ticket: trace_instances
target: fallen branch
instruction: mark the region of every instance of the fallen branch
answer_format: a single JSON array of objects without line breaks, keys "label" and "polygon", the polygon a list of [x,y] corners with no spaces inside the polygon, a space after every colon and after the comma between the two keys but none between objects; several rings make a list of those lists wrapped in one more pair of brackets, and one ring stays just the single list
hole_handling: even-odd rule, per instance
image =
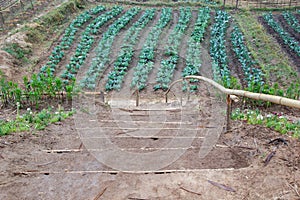
[{"label": "fallen branch", "polygon": [[195,192],[187,189],[182,186],[179,185],[179,188],[187,192],[198,195],[203,195],[201,193]]},{"label": "fallen branch", "polygon": [[107,187],[105,187],[94,199],[94,200],[98,200],[104,193],[106,191]]},{"label": "fallen branch", "polygon": [[278,146],[280,144],[288,145],[288,144],[287,140],[286,140],[282,138],[277,138],[272,140],[267,144],[273,144]]},{"label": "fallen branch", "polygon": [[295,192],[298,196],[299,198],[300,196],[300,195],[296,187],[291,185],[291,184],[288,183],[288,184]]},{"label": "fallen branch", "polygon": [[264,166],[267,166],[270,161],[274,156],[276,153],[276,147],[274,147],[273,151],[267,156],[264,162]]}]

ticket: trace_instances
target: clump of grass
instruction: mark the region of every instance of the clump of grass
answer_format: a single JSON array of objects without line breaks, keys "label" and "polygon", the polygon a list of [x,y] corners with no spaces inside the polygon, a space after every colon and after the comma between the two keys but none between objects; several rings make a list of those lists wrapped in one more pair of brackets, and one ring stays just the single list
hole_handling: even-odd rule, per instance
[{"label": "clump of grass", "polygon": [[288,134],[294,136],[292,137],[300,138],[300,120],[297,121],[289,119],[286,117],[282,115],[282,113],[263,114],[261,111],[257,110],[248,110],[248,109],[243,111],[239,109],[236,109],[232,114],[231,118],[234,120],[240,120],[245,121],[249,124],[256,125],[262,125],[275,130],[276,131],[282,134]]},{"label": "clump of grass", "polygon": [[32,50],[29,48],[22,48],[19,44],[15,43],[9,43],[4,46],[3,50],[7,52],[17,59],[21,61],[27,62],[28,61],[27,56],[31,54]]},{"label": "clump of grass", "polygon": [[18,103],[17,105],[17,115],[15,119],[5,119],[7,120],[0,119],[0,136],[6,135],[10,133],[16,132],[29,131],[43,130],[44,129],[50,124],[65,120],[67,118],[73,115],[75,112],[74,110],[68,111],[63,110],[62,108],[58,108],[57,110],[53,110],[52,108],[44,109],[38,112],[33,112],[29,107],[27,110],[23,115],[20,115],[19,112],[20,105]]},{"label": "clump of grass", "polygon": [[85,8],[86,2],[87,1],[81,0],[71,0],[64,3],[58,7],[52,10],[35,21],[35,22],[39,25],[35,27],[31,27],[25,26],[25,27],[23,31],[25,31],[28,38],[28,41],[35,44],[35,43],[39,43],[49,36],[49,34],[59,29],[58,27],[64,23],[68,20],[70,16]]}]

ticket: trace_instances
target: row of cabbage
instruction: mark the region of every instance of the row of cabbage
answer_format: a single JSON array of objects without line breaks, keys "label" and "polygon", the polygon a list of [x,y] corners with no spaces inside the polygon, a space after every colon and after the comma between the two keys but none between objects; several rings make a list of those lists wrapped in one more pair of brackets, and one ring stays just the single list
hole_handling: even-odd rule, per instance
[{"label": "row of cabbage", "polygon": [[111,48],[114,40],[115,38],[118,34],[133,18],[135,16],[140,12],[140,8],[134,7],[130,9],[124,14],[124,15],[119,18],[112,24],[108,27],[107,31],[103,34],[101,39],[96,50],[97,55],[95,59],[94,58],[92,64],[90,67],[81,83],[81,86],[86,88],[89,89],[95,89],[97,80],[101,74],[106,68],[105,66],[110,61],[109,56],[111,52]]},{"label": "row of cabbage", "polygon": [[70,48],[74,41],[75,37],[76,34],[81,27],[87,22],[93,18],[92,14],[93,15],[96,15],[105,10],[105,6],[96,6],[96,7],[84,12],[75,18],[65,30],[60,43],[53,49],[51,55],[49,56],[49,60],[45,65],[41,67],[41,73],[46,73],[48,68],[50,68],[50,74],[53,75],[56,69],[58,64],[62,59],[65,55],[65,51],[66,51]]},{"label": "row of cabbage", "polygon": [[137,22],[136,22],[127,30],[124,41],[123,41],[120,53],[119,54],[114,63],[113,69],[108,75],[108,79],[105,88],[107,90],[120,90],[123,82],[123,80],[131,63],[134,52],[134,47],[137,43],[141,32],[146,26],[154,17],[156,9],[152,8],[154,9],[147,9]]},{"label": "row of cabbage", "polygon": [[[188,47],[186,57],[186,65],[182,72],[182,77],[193,75],[198,75],[200,74],[201,62],[200,53],[201,55],[201,47],[200,43],[202,42],[205,33],[210,21],[210,8],[205,7],[207,8],[200,8],[198,13],[197,20],[194,26],[194,29],[188,41]],[[197,85],[191,85],[191,89],[193,90],[197,89]],[[185,84],[183,90],[187,89]],[[196,82],[198,80],[192,80],[192,82]]]},{"label": "row of cabbage", "polygon": [[245,44],[244,36],[243,35],[240,29],[236,26],[235,25],[231,33],[231,41],[233,46],[233,50],[235,53],[241,65],[241,67],[244,73],[248,88],[249,88],[254,85],[262,85],[264,84],[262,71],[258,68],[254,67],[258,64],[252,59],[252,57]]},{"label": "row of cabbage", "polygon": [[286,11],[282,13],[283,16],[285,20],[292,28],[292,29],[298,33],[300,33],[300,24],[295,15],[289,11]]},{"label": "row of cabbage", "polygon": [[219,82],[223,82],[221,83],[226,87],[230,87],[231,83],[231,78],[230,71],[228,68],[228,58],[227,56],[225,43],[226,39],[226,34],[229,24],[230,15],[225,11],[219,10],[216,13],[215,18],[215,22],[211,29],[210,49],[210,53],[212,60],[212,64],[214,79]]},{"label": "row of cabbage", "polygon": [[147,83],[148,77],[153,68],[154,64],[155,54],[155,50],[158,44],[158,41],[162,33],[164,28],[165,28],[172,18],[172,9],[170,8],[163,8],[160,17],[159,21],[156,24],[151,30],[141,51],[139,56],[139,60],[137,65],[134,69],[134,73],[131,85],[132,88],[137,88],[141,90],[145,88]]},{"label": "row of cabbage", "polygon": [[122,12],[123,8],[118,6],[113,8],[109,11],[101,15],[96,18],[88,25],[84,31],[81,36],[81,39],[79,43],[76,48],[74,55],[71,56],[70,61],[66,66],[66,68],[62,74],[61,73],[61,78],[63,78],[65,83],[68,83],[69,81],[74,79],[76,74],[83,64],[88,55],[89,51],[91,50],[92,46],[94,43],[96,35],[99,29],[110,20],[118,15]]},{"label": "row of cabbage", "polygon": [[299,57],[300,55],[300,45],[298,41],[294,38],[280,26],[280,25],[274,18],[272,13],[268,13],[264,15],[263,16],[264,19],[270,27],[280,36],[286,45],[290,47]]},{"label": "row of cabbage", "polygon": [[185,33],[190,22],[190,20],[192,16],[191,9],[182,7],[180,9],[180,14],[179,19],[176,25],[172,31],[168,39],[166,48],[164,50],[164,54],[167,58],[162,60],[161,63],[160,67],[158,70],[156,81],[157,84],[154,87],[155,90],[160,89],[167,89],[169,84],[172,80],[174,72],[175,69],[179,60],[179,47],[184,34]]}]

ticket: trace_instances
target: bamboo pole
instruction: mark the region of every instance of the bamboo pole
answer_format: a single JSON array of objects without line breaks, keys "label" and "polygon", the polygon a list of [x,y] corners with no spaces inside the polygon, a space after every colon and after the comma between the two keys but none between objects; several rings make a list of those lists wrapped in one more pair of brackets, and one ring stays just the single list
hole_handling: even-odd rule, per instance
[{"label": "bamboo pole", "polygon": [[300,109],[300,101],[283,97],[259,93],[255,93],[247,91],[241,90],[228,89],[208,78],[201,76],[187,76],[182,79],[173,82],[168,89],[165,94],[166,97],[170,91],[171,88],[177,83],[185,80],[186,79],[196,79],[204,81],[210,84],[219,90],[223,93],[227,95],[233,95],[245,97],[257,100],[260,100],[270,102],[277,104]]}]

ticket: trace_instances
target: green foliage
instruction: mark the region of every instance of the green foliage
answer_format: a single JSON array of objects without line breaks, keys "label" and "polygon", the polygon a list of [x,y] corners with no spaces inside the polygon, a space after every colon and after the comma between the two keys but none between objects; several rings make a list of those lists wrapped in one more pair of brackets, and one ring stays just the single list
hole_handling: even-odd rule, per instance
[{"label": "green foliage", "polygon": [[247,110],[241,111],[240,109],[236,109],[232,114],[231,118],[234,120],[240,120],[245,121],[250,124],[257,125],[257,124],[265,126],[283,134],[289,134],[295,137],[300,138],[300,120],[296,121],[293,121],[281,115],[281,113],[265,114],[264,114],[258,110],[252,111],[254,110]]},{"label": "green foliage", "polygon": [[6,44],[4,48],[2,49],[7,52],[17,59],[19,60],[26,61],[27,61],[27,57],[30,53],[31,55],[31,49],[27,48],[23,48],[18,45],[20,44],[14,43],[8,43],[10,44]]},{"label": "green foliage", "polygon": [[71,58],[69,64],[67,64],[66,69],[61,76],[61,78],[63,78],[65,83],[69,83],[70,80],[74,79],[77,72],[80,68],[84,62],[91,48],[94,43],[94,38],[98,31],[100,27],[101,27],[111,19],[119,14],[120,14],[123,9],[124,8],[116,6],[111,10],[99,16],[90,23],[82,34],[80,43],[78,44],[74,54]]},{"label": "green foliage", "polygon": [[22,115],[17,115],[15,119],[5,120],[0,120],[0,136],[8,134],[14,132],[28,131],[37,130],[41,130],[45,129],[45,127],[52,123],[62,121],[67,118],[73,115],[75,111],[65,111],[61,109],[54,111],[50,108],[41,110],[42,111],[36,112],[32,112],[30,108],[28,108],[26,112]]},{"label": "green foliage", "polygon": [[159,67],[156,80],[157,84],[154,87],[155,90],[160,89],[164,89],[164,90],[168,88],[168,86],[172,80],[174,71],[177,65],[179,58],[179,45],[180,47],[182,37],[185,32],[186,31],[192,16],[191,9],[182,7],[180,9],[180,14],[178,22],[172,31],[169,37],[167,42],[167,46],[165,47],[164,54],[167,58],[162,60],[160,68]]},{"label": "green foliage", "polygon": [[286,11],[282,13],[283,16],[285,20],[296,32],[300,33],[300,24],[295,15],[289,11]]},{"label": "green foliage", "polygon": [[[200,8],[199,11],[198,15],[197,20],[194,26],[194,29],[188,42],[188,47],[186,57],[186,65],[182,72],[182,77],[188,76],[191,75],[199,75],[200,73],[201,61],[200,57],[201,53],[201,48],[200,44],[204,37],[204,34],[209,24],[210,20],[210,8],[205,7],[207,8]],[[190,91],[192,89],[197,89],[197,85],[191,85]],[[190,80],[191,84],[193,82],[198,82],[198,80]],[[186,90],[186,83],[183,87],[183,90]]]},{"label": "green foliage", "polygon": [[154,17],[155,13],[155,9],[149,9],[145,11],[145,12],[137,22],[133,24],[129,30],[127,32],[121,48],[121,51],[119,55],[114,63],[114,67],[112,71],[110,72],[108,76],[108,80],[106,84],[106,90],[120,90],[123,79],[126,74],[128,68],[134,53],[134,47],[137,42],[140,35],[140,33],[143,29]]},{"label": "green foliage", "polygon": [[300,45],[298,41],[296,39],[289,35],[289,33],[284,30],[279,24],[278,22],[274,20],[272,13],[270,13],[263,15],[263,17],[264,19],[273,30],[278,33],[283,40],[285,44],[289,46],[299,57],[300,55]]},{"label": "green foliage", "polygon": [[216,10],[215,22],[212,28],[211,29],[210,50],[210,54],[212,58],[212,64],[215,80],[222,83],[225,87],[230,87],[230,82],[231,78],[230,71],[228,68],[228,58],[226,52],[225,42],[226,38],[226,33],[228,26],[230,17],[228,13],[225,11],[218,10],[217,12]]},{"label": "green foliage", "polygon": [[[297,72],[291,67],[292,65],[289,61],[287,56],[281,53],[281,47],[276,43],[274,43],[273,39],[267,34],[264,28],[257,20],[254,13],[250,12],[243,12],[235,15],[235,19],[238,23],[240,28],[243,33],[246,45],[253,58],[262,70],[265,77],[266,84],[269,84],[273,82],[277,82],[284,86],[296,81],[297,77]],[[272,74],[272,76],[269,75]]]},{"label": "green foliage", "polygon": [[[119,18],[112,24],[109,27],[104,34],[103,34],[101,39],[96,50],[97,55],[84,78],[81,83],[81,87],[82,86],[89,89],[95,89],[96,85],[96,81],[105,68],[105,64],[109,62],[109,55],[111,51],[111,47],[113,43],[115,37],[117,36],[121,29],[123,29],[133,18],[135,16],[140,12],[140,8],[138,8],[134,7],[134,8],[129,9],[124,15]],[[118,12],[118,10],[115,11]]]},{"label": "green foliage", "polygon": [[244,73],[244,75],[249,87],[253,85],[262,85],[264,84],[262,71],[254,66],[258,64],[252,59],[251,53],[248,50],[244,42],[244,37],[242,33],[238,27],[234,25],[234,27],[231,34],[231,41],[233,46],[233,50],[239,61],[241,65],[241,67]]},{"label": "green foliage", "polygon": [[57,77],[50,76],[50,70],[49,68],[46,75],[40,74],[41,75],[33,74],[31,78],[25,77],[24,76],[23,81],[24,89],[18,84],[11,81],[7,81],[2,75],[0,81],[0,86],[1,90],[0,91],[1,101],[2,105],[7,106],[15,106],[17,101],[22,107],[26,105],[34,105],[38,108],[41,101],[44,96],[47,96],[47,98],[55,98],[63,92],[66,92],[69,97],[73,94],[75,83],[74,79],[71,85],[64,86],[61,80]]},{"label": "green foliage", "polygon": [[51,75],[53,75],[58,64],[61,61],[65,54],[65,51],[69,49],[73,43],[75,38],[75,34],[79,31],[77,30],[82,27],[82,25],[89,21],[92,17],[93,16],[89,13],[96,14],[105,10],[105,6],[98,6],[94,8],[84,12],[75,18],[65,30],[64,34],[59,45],[56,46],[49,57],[49,61],[41,68],[41,73],[46,73],[47,68],[51,68]]},{"label": "green foliage", "polygon": [[158,43],[159,38],[162,32],[163,28],[167,26],[167,25],[170,21],[172,17],[172,9],[170,8],[163,8],[161,14],[160,18],[156,25],[153,27],[148,36],[139,56],[139,60],[137,65],[134,69],[134,75],[131,83],[131,87],[133,88],[137,88],[140,90],[144,89],[146,87],[146,83],[148,78],[148,76],[152,70],[154,63],[155,49]]}]

